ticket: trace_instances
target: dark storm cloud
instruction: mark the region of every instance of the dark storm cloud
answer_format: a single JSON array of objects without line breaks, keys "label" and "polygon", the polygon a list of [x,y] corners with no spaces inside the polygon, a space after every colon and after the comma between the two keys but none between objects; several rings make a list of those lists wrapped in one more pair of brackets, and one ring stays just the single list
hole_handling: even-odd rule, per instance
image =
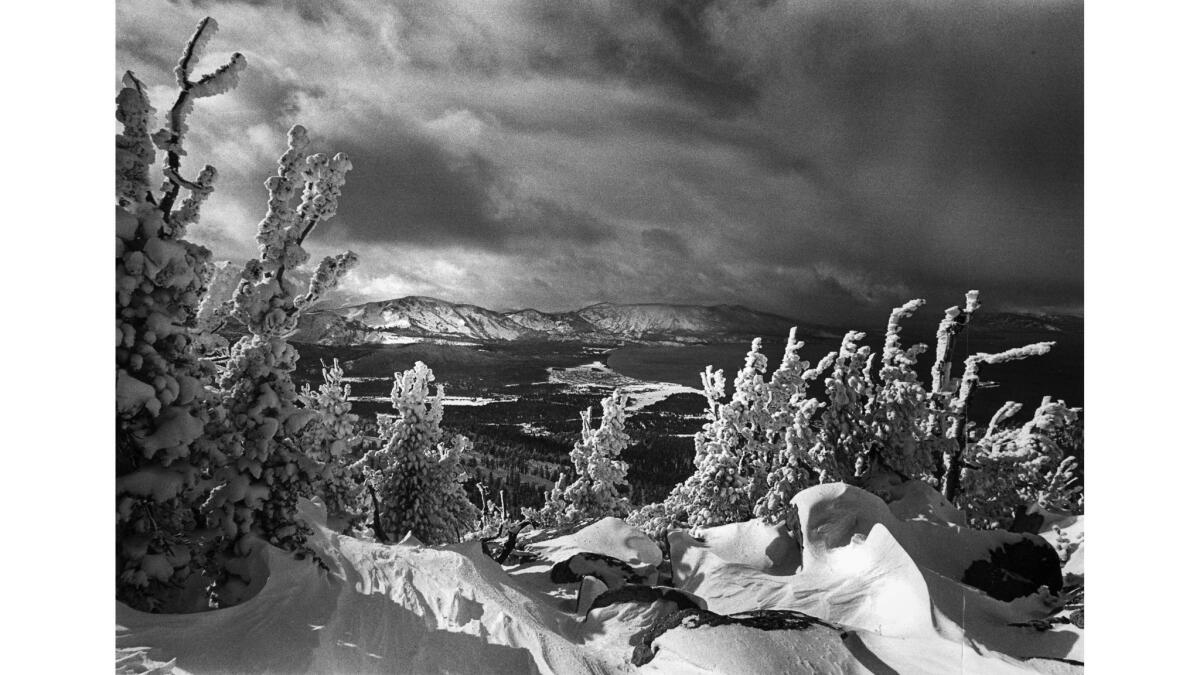
[{"label": "dark storm cloud", "polygon": [[561,244],[588,245],[612,238],[611,227],[589,214],[544,198],[512,199],[505,194],[511,191],[510,180],[501,167],[475,151],[457,156],[432,139],[393,133],[385,143],[366,147],[351,141],[334,142],[354,158],[354,179],[346,185],[338,218],[331,234],[351,244],[381,244],[472,247],[497,251],[523,250],[548,237]]},{"label": "dark storm cloud", "polygon": [[118,61],[158,75],[148,79],[169,103],[170,74],[182,40],[205,12],[223,23],[211,49],[217,62],[235,48],[251,63],[238,91],[198,105],[189,162],[212,161],[222,170],[206,223],[194,231],[222,254],[261,214],[263,177],[281,150],[285,128],[302,121],[314,135],[314,150],[345,150],[354,158],[339,215],[321,231],[319,247],[354,247],[364,259],[349,283],[367,297],[413,292],[496,306],[559,309],[593,301],[739,302],[811,320],[859,321],[911,297],[956,303],[967,288],[982,289],[990,307],[1080,310],[1082,302],[1082,2],[811,1],[205,2],[164,5],[146,0],[118,2]]},{"label": "dark storm cloud", "polygon": [[882,281],[902,278],[910,291],[931,295],[975,284],[1015,305],[1080,306],[1082,297],[1082,4],[976,3],[815,3],[770,5],[759,11],[726,16],[727,47],[740,52],[770,86],[760,110],[764,125],[776,132],[779,143],[818,167],[824,180],[814,208],[822,210],[822,230],[748,248],[751,253],[784,263],[804,254],[851,269],[868,270]]},{"label": "dark storm cloud", "polygon": [[705,20],[705,10],[713,3],[709,0],[699,2],[649,1],[603,4],[558,2],[554,0],[529,2],[529,16],[542,34],[568,36],[575,48],[567,52],[542,49],[531,51],[530,63],[539,73],[618,78],[636,86],[657,87],[700,103],[712,111],[731,113],[752,104],[757,95],[753,82],[746,79],[739,66],[714,47]]}]

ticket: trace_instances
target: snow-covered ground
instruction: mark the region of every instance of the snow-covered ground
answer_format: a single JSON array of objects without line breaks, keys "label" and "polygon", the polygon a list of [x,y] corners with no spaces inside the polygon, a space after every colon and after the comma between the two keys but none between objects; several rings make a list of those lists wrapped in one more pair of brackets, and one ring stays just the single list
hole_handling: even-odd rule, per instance
[{"label": "snow-covered ground", "polygon": [[[630,411],[642,410],[675,394],[692,393],[703,395],[703,390],[674,383],[644,381],[619,374],[598,360],[584,365],[565,368],[547,368],[548,382],[567,385],[570,390],[581,392],[610,391],[619,386],[629,397],[629,402],[626,409]],[[515,396],[444,396],[443,404],[449,406],[480,406],[498,402],[511,402],[519,399]],[[345,376],[342,381],[349,383],[359,383],[389,381],[393,378],[368,376],[356,377]],[[389,403],[390,396],[351,396],[348,400]],[[601,354],[608,350],[600,349]]]},{"label": "snow-covered ground", "polygon": [[663,400],[675,394],[692,393],[703,395],[703,390],[674,383],[644,381],[626,376],[616,372],[599,360],[583,365],[566,368],[547,368],[549,382],[565,384],[578,391],[587,392],[619,388],[629,396],[629,402],[625,409],[631,411],[638,411]]},{"label": "snow-covered ground", "polygon": [[[1004,545],[1033,536],[966,530],[932,493],[918,489],[890,504],[858,488],[832,483],[804,490],[794,498],[796,530],[754,521],[670,535],[671,571],[654,541],[613,517],[561,536],[535,532],[518,562],[501,566],[485,555],[479,542],[429,547],[413,540],[386,546],[338,535],[324,527],[321,508],[305,502],[301,513],[315,527],[313,542],[329,571],[259,542],[255,553],[270,572],[255,595],[242,605],[201,614],[156,616],[117,605],[117,653],[132,673],[162,663],[160,672],[397,673],[883,673],[1083,673],[1083,630],[1070,623],[1035,624],[1056,612],[1035,594],[1004,602],[960,581],[964,566],[995,557]],[[1063,524],[1072,536],[1083,527],[1081,520]]]},{"label": "snow-covered ground", "polygon": [[[465,396],[455,396],[447,395],[442,397],[442,402],[443,406],[483,406],[493,403],[518,401],[518,396],[503,396],[489,397],[477,396],[473,397]],[[359,401],[388,403],[392,402],[390,396],[350,396],[347,400],[354,401]]]}]

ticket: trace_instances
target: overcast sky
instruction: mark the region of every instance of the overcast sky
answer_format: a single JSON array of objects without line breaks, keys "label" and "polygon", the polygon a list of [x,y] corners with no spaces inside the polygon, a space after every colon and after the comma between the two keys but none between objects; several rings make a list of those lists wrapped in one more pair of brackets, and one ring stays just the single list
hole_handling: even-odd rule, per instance
[{"label": "overcast sky", "polygon": [[910,297],[926,297],[936,308],[959,302],[963,291],[978,287],[988,308],[1081,313],[1083,298],[1083,2],[820,0],[766,2],[528,1],[180,2],[117,0],[117,77],[129,68],[151,85],[155,107],[164,112],[173,100],[172,68],[197,21],[211,14],[221,25],[201,64],[215,66],[240,50],[250,64],[235,92],[199,102],[192,117],[187,174],[210,162],[221,172],[216,191],[191,235],[223,259],[254,257],[254,232],[266,206],[263,182],[286,145],[285,132],[294,122],[308,126],[316,151],[348,151],[354,163],[337,217],[313,235],[311,248],[318,256],[352,248],[362,261],[345,286],[348,299],[367,300],[421,294],[497,308],[573,309],[595,302],[737,303],[813,322],[862,321]]}]

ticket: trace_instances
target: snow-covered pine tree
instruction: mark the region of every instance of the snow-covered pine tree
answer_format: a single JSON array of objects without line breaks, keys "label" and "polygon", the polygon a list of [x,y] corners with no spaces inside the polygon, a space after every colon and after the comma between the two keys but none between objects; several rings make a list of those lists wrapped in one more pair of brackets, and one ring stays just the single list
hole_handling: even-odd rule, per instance
[{"label": "snow-covered pine tree", "polygon": [[379,509],[378,516],[387,539],[394,543],[410,532],[424,543],[433,544],[457,541],[471,530],[479,515],[478,509],[470,502],[463,485],[467,477],[462,465],[462,454],[471,448],[470,441],[461,435],[445,441],[442,426],[444,388],[439,384],[434,395],[430,397],[429,386],[436,379],[428,366],[418,361],[412,369],[396,374],[391,397],[396,416],[380,416],[378,424],[382,446],[366,450],[362,463],[366,479],[378,495]]},{"label": "snow-covered pine tree", "polygon": [[812,434],[807,423],[819,406],[804,396],[808,385],[831,365],[828,359],[812,370],[797,354],[803,345],[791,330],[781,363],[768,381],[764,379],[768,361],[761,351],[761,339],[754,339],[744,365],[735,378],[733,393],[725,403],[725,375],[709,367],[701,376],[708,401],[707,421],[702,431],[696,435],[696,471],[672,491],[662,505],[648,505],[634,513],[630,520],[657,536],[664,527],[701,527],[748,519],[753,516],[780,517],[792,493],[816,481],[812,452]]},{"label": "snow-covered pine tree", "polygon": [[983,438],[968,447],[964,464],[970,468],[964,474],[959,502],[975,526],[987,528],[1009,527],[1015,513],[1033,504],[1052,511],[1082,513],[1081,489],[1077,484],[1077,461],[1065,453],[1079,436],[1080,409],[1067,407],[1062,401],[1055,401],[1046,396],[1031,420],[1020,427],[1004,427],[1005,423],[1019,412],[1021,405],[1010,401],[995,414]]},{"label": "snow-covered pine tree", "polygon": [[[791,499],[800,490],[820,482],[830,482],[833,476],[838,475],[838,467],[832,455],[821,446],[814,430],[814,420],[822,408],[818,400],[807,397],[808,386],[832,366],[833,354],[829,355],[815,367],[810,368],[808,362],[799,359],[798,351],[804,344],[796,339],[794,327],[790,332],[783,359],[772,378],[772,400],[777,402],[772,417],[775,429],[769,462],[765,493],[755,498],[754,515],[775,522],[783,520]],[[782,448],[779,448],[778,428],[783,424]]]},{"label": "snow-covered pine tree", "polygon": [[768,361],[761,351],[761,338],[753,341],[742,369],[737,374],[731,399],[726,403],[721,402],[725,395],[725,379],[722,371],[709,368],[702,374],[702,382],[708,402],[707,422],[695,438],[696,454],[696,471],[667,498],[668,511],[684,510],[689,526],[699,527],[749,519],[759,490],[765,490],[768,471],[762,460],[773,452],[764,446],[773,440],[768,438],[774,418],[768,407],[771,402],[764,376]]},{"label": "snow-covered pine tree", "polygon": [[946,420],[933,426],[945,430],[944,474],[942,478],[942,493],[953,503],[959,496],[964,467],[963,458],[970,450],[971,442],[968,432],[968,410],[972,396],[980,381],[979,368],[982,364],[996,365],[1045,354],[1052,348],[1054,342],[1041,342],[1007,350],[996,354],[978,353],[966,358],[957,393],[952,396],[943,396],[944,401],[939,407],[941,416]]},{"label": "snow-covered pine tree", "polygon": [[602,414],[600,424],[594,429],[591,425],[592,407],[581,413],[581,439],[575,443],[570,455],[578,478],[567,486],[565,476],[561,475],[553,490],[548,495],[540,516],[542,524],[554,523],[559,525],[608,516],[625,517],[630,511],[628,498],[621,494],[630,489],[626,476],[629,465],[619,459],[621,452],[629,445],[629,437],[625,431],[625,408],[629,397],[617,389],[602,401]]},{"label": "snow-covered pine tree", "polygon": [[350,385],[343,382],[344,373],[336,357],[328,367],[322,362],[323,383],[315,391],[306,382],[298,394],[305,408],[316,413],[315,417],[304,429],[300,444],[306,454],[320,465],[320,480],[317,492],[325,503],[330,527],[345,534],[354,530],[366,516],[366,503],[360,467],[353,466],[361,453],[362,436],[358,426],[358,416],[351,412]]},{"label": "snow-covered pine tree", "polygon": [[[233,557],[247,553],[245,535],[253,534],[287,550],[305,552],[308,529],[298,517],[297,498],[310,495],[320,480],[322,467],[296,443],[300,432],[317,413],[303,408],[291,376],[299,355],[286,339],[295,331],[300,315],[322,298],[358,261],[351,252],[323,259],[309,279],[307,292],[303,292],[287,277],[309,259],[302,245],[318,223],[335,215],[340,190],[352,165],[345,155],[304,154],[309,142],[306,129],[296,124],[288,133],[288,149],[280,158],[277,174],[265,181],[268,194],[267,214],[258,226],[259,257],[246,263],[233,298],[232,317],[249,331],[233,347],[218,382],[224,416],[222,446],[230,461],[214,471],[215,489],[204,507],[212,513],[225,537],[233,541]],[[238,579],[230,577],[226,601],[237,598]]]},{"label": "snow-covered pine tree", "polygon": [[565,492],[571,483],[566,473],[560,473],[552,489],[543,493],[545,502],[540,510],[529,508],[523,510],[524,517],[533,520],[545,527],[555,527],[564,525],[568,523],[565,516],[568,506],[565,496]]},{"label": "snow-covered pine tree", "polygon": [[[765,382],[766,360],[756,339],[734,384],[734,394],[724,403],[724,375],[709,368],[701,377],[709,400],[708,421],[697,437],[696,471],[672,491],[663,503],[647,505],[632,513],[629,521],[657,538],[665,528],[710,526],[749,519],[752,515],[774,521],[784,520],[791,496],[811,484],[841,481],[864,483],[877,472],[936,483],[949,479],[951,459],[961,473],[962,450],[970,447],[965,432],[966,411],[982,363],[996,364],[1045,353],[1052,343],[1039,343],[997,354],[978,354],[967,359],[963,376],[956,391],[949,378],[954,338],[979,306],[977,290],[967,294],[967,311],[950,308],[940,327],[932,393],[924,388],[914,366],[925,345],[902,348],[900,323],[924,303],[918,299],[892,310],[878,367],[870,347],[859,345],[866,335],[852,330],[844,336],[839,351],[830,353],[812,368],[798,358],[794,329],[780,365],[769,382]],[[1038,492],[1041,503],[1061,504],[1075,497],[1069,486],[1074,474],[1073,464],[1052,451],[1036,465],[1057,462],[1062,467],[1040,475]],[[826,403],[808,396],[806,387],[824,374]],[[1022,499],[1030,492],[1005,483],[1005,502]],[[1059,426],[1054,437],[1070,435]]]},{"label": "snow-covered pine tree", "polygon": [[[125,74],[117,100],[116,117],[124,129],[116,137],[116,562],[118,600],[145,610],[191,608],[189,581],[207,559],[208,543],[197,507],[206,499],[204,476],[224,457],[202,437],[213,420],[214,397],[207,388],[215,376],[212,364],[196,357],[193,344],[196,315],[210,275],[206,268],[210,255],[206,249],[184,239],[187,227],[197,221],[201,204],[212,191],[218,172],[208,165],[191,181],[180,175],[188,117],[196,99],[221,93],[235,86],[246,61],[239,53],[214,72],[193,80],[192,73],[204,45],[217,29],[216,21],[204,19],[191,37],[174,72],[180,91],[163,128],[153,132],[156,117],[145,86],[131,71]],[[161,150],[164,181],[157,192],[151,185],[151,168]],[[176,205],[182,190],[189,196]]]},{"label": "snow-covered pine tree", "polygon": [[906,349],[901,346],[901,320],[910,317],[924,304],[925,300],[913,300],[893,310],[888,323],[877,378],[873,385],[867,411],[870,422],[870,442],[865,456],[855,464],[864,468],[867,473],[881,469],[899,474],[904,477],[932,480],[943,450],[940,441],[933,433],[930,418],[930,394],[925,390],[915,369],[918,356],[926,351],[926,345],[918,343]]}]

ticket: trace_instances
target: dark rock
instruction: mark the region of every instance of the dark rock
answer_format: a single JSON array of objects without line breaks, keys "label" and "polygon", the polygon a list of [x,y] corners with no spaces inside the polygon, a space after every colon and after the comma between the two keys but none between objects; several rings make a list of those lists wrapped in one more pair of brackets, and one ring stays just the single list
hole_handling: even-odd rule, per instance
[{"label": "dark rock", "polygon": [[1037,592],[1038,588],[1044,585],[1054,594],[1064,587],[1059,558],[1053,547],[1042,538],[1027,534],[1022,540],[1002,545],[989,551],[989,560],[976,560],[965,571],[962,582],[984,591],[991,597],[1007,602]]},{"label": "dark rock", "polygon": [[1025,533],[1036,534],[1041,531],[1041,528],[1045,521],[1045,516],[1040,513],[1036,506],[1031,505],[1026,507],[1015,507],[1014,512],[1013,520],[1008,530],[1015,533]]},{"label": "dark rock", "polygon": [[611,590],[629,584],[646,584],[646,578],[639,574],[626,562],[608,555],[588,552],[581,552],[555,564],[550,571],[551,580],[556,583],[563,584],[581,581],[584,576],[593,576],[602,581]]},{"label": "dark rock", "polygon": [[622,603],[643,603],[648,604],[661,600],[675,603],[680,610],[687,609],[706,609],[705,604],[703,600],[689,593],[665,586],[627,585],[621,588],[605,591],[596,598],[588,611],[611,605]]},{"label": "dark rock", "polygon": [[788,630],[806,630],[816,626],[835,631],[844,639],[847,633],[837,626],[798,611],[788,610],[756,610],[728,615],[723,615],[697,608],[682,610],[661,618],[647,631],[642,635],[640,644],[636,644],[632,657],[632,664],[640,667],[654,659],[655,651],[651,643],[669,630],[680,627],[691,629],[707,626],[738,625],[765,631]]}]

